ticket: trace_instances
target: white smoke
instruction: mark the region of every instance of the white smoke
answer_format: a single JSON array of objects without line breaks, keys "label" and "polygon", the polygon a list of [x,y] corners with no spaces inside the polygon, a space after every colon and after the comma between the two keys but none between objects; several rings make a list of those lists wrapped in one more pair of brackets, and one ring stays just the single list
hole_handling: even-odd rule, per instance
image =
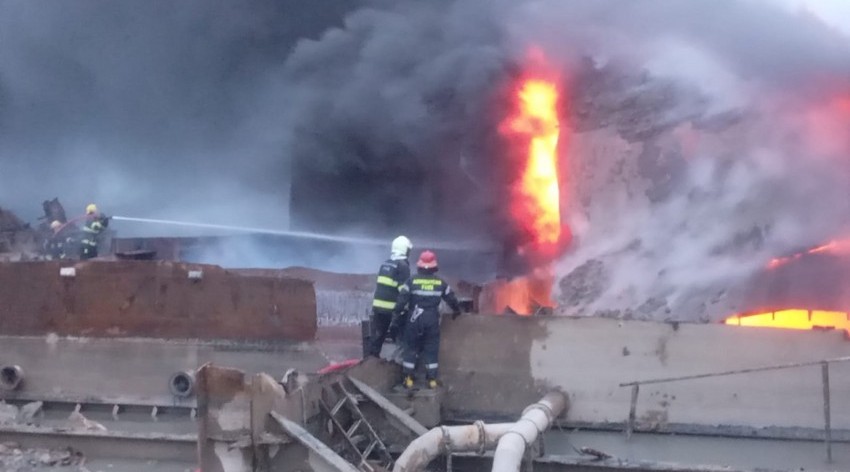
[{"label": "white smoke", "polygon": [[[844,158],[850,153],[850,140],[836,128],[850,126],[850,115],[831,111],[828,99],[850,91],[848,62],[838,60],[838,51],[850,52],[850,40],[807,16],[758,3],[741,1],[724,3],[686,2],[690,12],[668,2],[636,2],[607,16],[592,35],[605,37],[605,23],[624,26],[595,44],[592,55],[616,59],[603,65],[597,77],[616,76],[624,87],[576,94],[590,107],[605,101],[613,112],[570,137],[574,141],[562,161],[570,175],[570,219],[578,241],[558,265],[560,279],[556,292],[562,313],[689,320],[709,319],[727,315],[738,306],[730,293],[764,268],[769,259],[847,234],[850,210],[845,196],[850,174]],[[826,77],[837,78],[840,87],[816,90]],[[761,12],[759,25],[747,20]],[[736,49],[725,38],[737,38]],[[634,23],[621,23],[627,15]],[[681,107],[690,99],[693,106]]]}]

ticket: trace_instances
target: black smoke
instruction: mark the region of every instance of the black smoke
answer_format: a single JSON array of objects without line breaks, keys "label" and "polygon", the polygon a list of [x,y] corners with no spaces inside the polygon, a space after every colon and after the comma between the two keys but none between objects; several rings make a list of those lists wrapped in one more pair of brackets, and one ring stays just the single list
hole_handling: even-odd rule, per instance
[{"label": "black smoke", "polygon": [[[704,247],[688,263],[705,264],[716,247],[752,230],[745,208],[752,208],[765,232],[763,248],[781,248],[829,234],[843,223],[835,211],[804,212],[818,199],[832,198],[840,180],[822,179],[823,166],[806,166],[806,146],[795,137],[791,109],[833,93],[832,88],[850,75],[850,40],[812,16],[785,10],[766,1],[586,0],[471,0],[339,2],[113,1],[6,1],[0,5],[0,201],[30,218],[42,199],[59,195],[77,208],[93,199],[111,213],[276,227],[289,225],[290,188],[293,225],[323,230],[503,240],[512,225],[504,212],[513,170],[497,129],[509,105],[508,93],[532,46],[540,47],[565,78],[567,92],[564,121],[574,133],[609,132],[601,152],[624,143],[644,146],[632,175],[605,179],[606,168],[595,173],[606,184],[590,185],[575,162],[590,170],[608,161],[584,156],[561,156],[574,182],[564,206],[580,240],[611,236],[639,233],[648,256],[662,272],[669,264],[655,254],[664,238],[634,224],[636,215],[650,214],[655,227],[679,228],[692,200],[709,219],[742,221],[726,232],[711,226],[712,240],[694,243],[671,229],[677,247]],[[727,131],[746,122],[745,148],[710,150],[693,162],[667,151],[665,136],[689,129]],[[815,231],[806,237],[787,229],[784,222],[805,213]],[[794,191],[771,199],[771,190],[802,174],[808,175]],[[628,187],[629,198],[604,207],[597,204]]]},{"label": "black smoke", "polygon": [[319,35],[357,6],[357,2],[337,0],[323,1],[321,6],[305,8],[304,2],[263,0],[247,4],[222,0],[155,1],[126,1],[75,0],[68,2],[0,0],[0,202],[30,220],[39,213],[41,201],[57,195],[68,207],[69,216],[81,213],[86,202],[97,201],[106,213],[136,216],[167,216],[227,223],[259,223],[279,227],[287,223],[289,171],[286,135],[287,85],[282,81],[284,63],[299,40]]}]

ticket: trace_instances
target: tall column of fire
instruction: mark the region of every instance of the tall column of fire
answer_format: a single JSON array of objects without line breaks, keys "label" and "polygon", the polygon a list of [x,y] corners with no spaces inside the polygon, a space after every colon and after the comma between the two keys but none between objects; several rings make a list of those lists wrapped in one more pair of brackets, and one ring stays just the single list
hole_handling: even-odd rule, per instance
[{"label": "tall column of fire", "polygon": [[532,270],[525,278],[516,279],[506,286],[502,293],[507,299],[503,303],[520,314],[529,314],[535,305],[552,307],[551,294],[553,278],[549,269],[550,264],[570,238],[570,230],[561,222],[561,196],[558,151],[562,135],[559,107],[562,98],[557,74],[551,73],[541,53],[534,52],[529,69],[518,82],[513,93],[515,111],[503,123],[501,131],[516,154],[518,174],[511,190],[510,214],[526,240],[519,250],[531,264]]}]

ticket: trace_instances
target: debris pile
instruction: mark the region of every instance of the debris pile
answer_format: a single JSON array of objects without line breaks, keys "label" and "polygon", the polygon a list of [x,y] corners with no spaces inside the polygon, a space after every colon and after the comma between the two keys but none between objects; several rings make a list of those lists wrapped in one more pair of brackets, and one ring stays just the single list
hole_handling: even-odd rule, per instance
[{"label": "debris pile", "polygon": [[37,255],[38,239],[37,232],[10,211],[0,207],[0,262],[5,261],[27,260],[33,258]]},{"label": "debris pile", "polygon": [[89,472],[85,465],[85,458],[80,452],[70,448],[55,450],[38,448],[34,449],[23,448],[20,444],[12,442],[0,443],[0,470],[12,472],[58,470],[80,472]]}]

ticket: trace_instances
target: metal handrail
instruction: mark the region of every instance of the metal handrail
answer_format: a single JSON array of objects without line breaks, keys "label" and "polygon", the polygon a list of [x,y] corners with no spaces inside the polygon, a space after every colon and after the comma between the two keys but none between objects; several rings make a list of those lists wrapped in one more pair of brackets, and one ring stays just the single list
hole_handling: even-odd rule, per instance
[{"label": "metal handrail", "polygon": [[838,363],[850,361],[850,356],[841,357],[822,360],[760,367],[702,374],[697,374],[684,376],[635,381],[619,384],[620,387],[665,383],[696,379],[715,377],[757,372],[774,370],[778,370],[816,365],[820,365],[824,363]]},{"label": "metal handrail", "polygon": [[632,387],[630,407],[626,430],[627,438],[630,438],[633,432],[636,420],[636,407],[641,385],[665,383],[725,376],[758,372],[796,368],[810,366],[821,365],[822,371],[823,400],[824,414],[824,432],[827,457],[828,462],[832,463],[831,409],[829,379],[829,364],[836,363],[850,362],[849,356],[813,361],[784,364],[719,372],[681,376],[628,382],[619,384],[620,387]]}]

